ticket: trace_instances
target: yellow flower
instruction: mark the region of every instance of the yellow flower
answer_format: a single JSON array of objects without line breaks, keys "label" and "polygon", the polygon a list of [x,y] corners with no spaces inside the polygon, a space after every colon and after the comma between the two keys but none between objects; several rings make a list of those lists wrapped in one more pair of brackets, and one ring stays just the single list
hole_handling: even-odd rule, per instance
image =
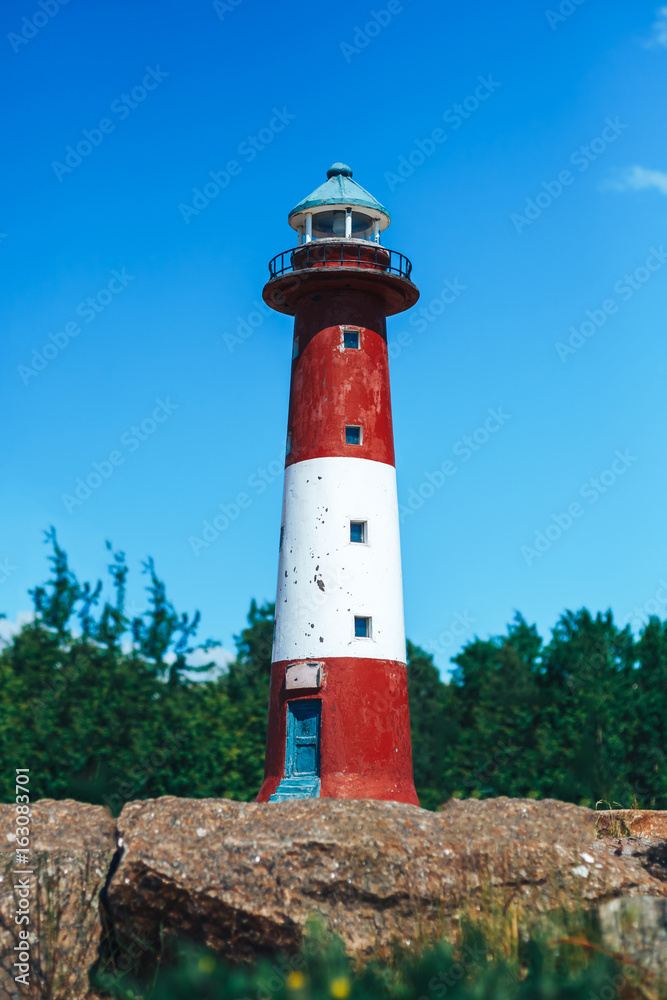
[{"label": "yellow flower", "polygon": [[215,959],[211,956],[204,956],[199,959],[198,964],[199,970],[203,973],[211,974],[215,969]]},{"label": "yellow flower", "polygon": [[299,990],[303,988],[305,984],[305,975],[300,971],[291,971],[286,980],[286,985],[289,990]]},{"label": "yellow flower", "polygon": [[331,981],[330,986],[330,994],[338,1000],[345,1000],[349,995],[351,991],[351,985],[350,981],[347,977],[341,976]]}]

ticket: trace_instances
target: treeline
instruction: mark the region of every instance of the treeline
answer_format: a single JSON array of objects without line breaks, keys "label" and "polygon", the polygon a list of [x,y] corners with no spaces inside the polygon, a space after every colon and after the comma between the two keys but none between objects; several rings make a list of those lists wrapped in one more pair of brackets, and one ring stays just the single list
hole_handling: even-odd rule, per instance
[{"label": "treeline", "polygon": [[442,684],[428,655],[408,644],[415,775],[422,804],[433,807],[447,795],[552,797],[594,807],[600,799],[627,807],[667,808],[667,623],[651,618],[636,641],[629,628],[618,629],[610,612],[594,616],[584,609],[563,614],[547,643],[518,614],[503,637],[470,642],[456,658],[451,683]]},{"label": "treeline", "polygon": [[[217,679],[196,679],[211,666],[190,667],[194,650],[202,662],[217,642],[195,643],[199,617],[176,612],[150,559],[145,565],[149,610],[131,618],[126,611],[127,566],[123,552],[110,552],[111,599],[104,596],[102,584],[80,584],[52,531],[51,579],[31,592],[36,616],[0,652],[0,796],[12,800],[14,768],[30,767],[33,797],[71,798],[109,805],[116,814],[125,801],[167,794],[192,797],[221,796],[247,800],[255,797],[262,781],[274,606],[251,604],[247,627],[236,637],[236,658]],[[443,683],[429,653],[407,643],[415,780],[422,805],[434,809],[451,795],[552,797],[593,806],[598,800],[667,809],[667,624],[651,618],[638,639],[614,625],[611,613],[594,616],[585,610],[564,614],[547,643],[518,615],[503,637],[470,642],[455,660],[451,682]]]}]

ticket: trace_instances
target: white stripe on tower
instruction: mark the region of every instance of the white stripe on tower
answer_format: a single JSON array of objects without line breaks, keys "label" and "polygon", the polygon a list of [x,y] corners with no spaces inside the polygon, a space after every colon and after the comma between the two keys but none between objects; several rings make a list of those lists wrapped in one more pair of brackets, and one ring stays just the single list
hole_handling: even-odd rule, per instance
[{"label": "white stripe on tower", "polygon": [[[396,475],[393,465],[361,458],[325,457],[299,461],[286,469],[273,662],[291,659],[350,657],[406,662]],[[371,638],[355,638],[354,616],[371,618]],[[365,542],[350,541],[350,521],[366,523]]]}]

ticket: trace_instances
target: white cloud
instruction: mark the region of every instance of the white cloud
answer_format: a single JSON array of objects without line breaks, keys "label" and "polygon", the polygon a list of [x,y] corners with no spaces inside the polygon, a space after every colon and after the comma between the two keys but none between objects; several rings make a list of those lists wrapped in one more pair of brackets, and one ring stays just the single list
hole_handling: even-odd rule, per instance
[{"label": "white cloud", "polygon": [[649,48],[658,47],[662,47],[667,48],[667,6],[659,7],[656,15],[657,19],[652,26],[652,35],[650,39],[645,42],[645,47]]},{"label": "white cloud", "polygon": [[[215,680],[227,671],[229,665],[235,658],[234,654],[222,647],[214,647],[207,651],[196,649],[186,655],[186,664],[191,667],[199,667],[210,663],[214,664],[209,671],[193,672],[189,679],[202,681]],[[173,663],[176,658],[175,654],[170,652],[164,658],[166,663]]]},{"label": "white cloud", "polygon": [[[235,654],[222,647],[215,647],[207,651],[196,649],[185,657],[188,666],[195,667],[203,666],[209,663],[213,664],[210,670],[201,672],[193,672],[189,678],[193,680],[215,680],[228,671],[229,664],[235,659]],[[0,644],[5,643],[10,644],[22,627],[35,619],[35,614],[33,610],[18,611],[15,621],[0,618]],[[131,652],[134,648],[131,637],[125,635],[121,640],[121,650],[126,654]],[[175,653],[171,652],[164,657],[166,663],[170,664],[174,662],[176,658]],[[105,648],[103,644],[95,644]]]},{"label": "white cloud", "polygon": [[34,620],[35,615],[34,611],[19,611],[15,621],[11,621],[7,619],[0,619],[0,641],[10,643],[13,638],[21,629],[24,625]]},{"label": "white cloud", "polygon": [[634,166],[608,179],[603,184],[604,188],[618,191],[656,189],[662,194],[667,196],[667,172],[658,170],[649,169],[639,166]]}]

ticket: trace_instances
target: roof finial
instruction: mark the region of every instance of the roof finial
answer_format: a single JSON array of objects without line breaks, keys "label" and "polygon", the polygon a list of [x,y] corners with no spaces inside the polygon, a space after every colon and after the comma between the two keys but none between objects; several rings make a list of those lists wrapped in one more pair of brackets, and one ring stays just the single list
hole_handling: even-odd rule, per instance
[{"label": "roof finial", "polygon": [[330,179],[335,176],[353,177],[353,170],[347,165],[341,162],[334,162],[327,171],[327,177]]}]

